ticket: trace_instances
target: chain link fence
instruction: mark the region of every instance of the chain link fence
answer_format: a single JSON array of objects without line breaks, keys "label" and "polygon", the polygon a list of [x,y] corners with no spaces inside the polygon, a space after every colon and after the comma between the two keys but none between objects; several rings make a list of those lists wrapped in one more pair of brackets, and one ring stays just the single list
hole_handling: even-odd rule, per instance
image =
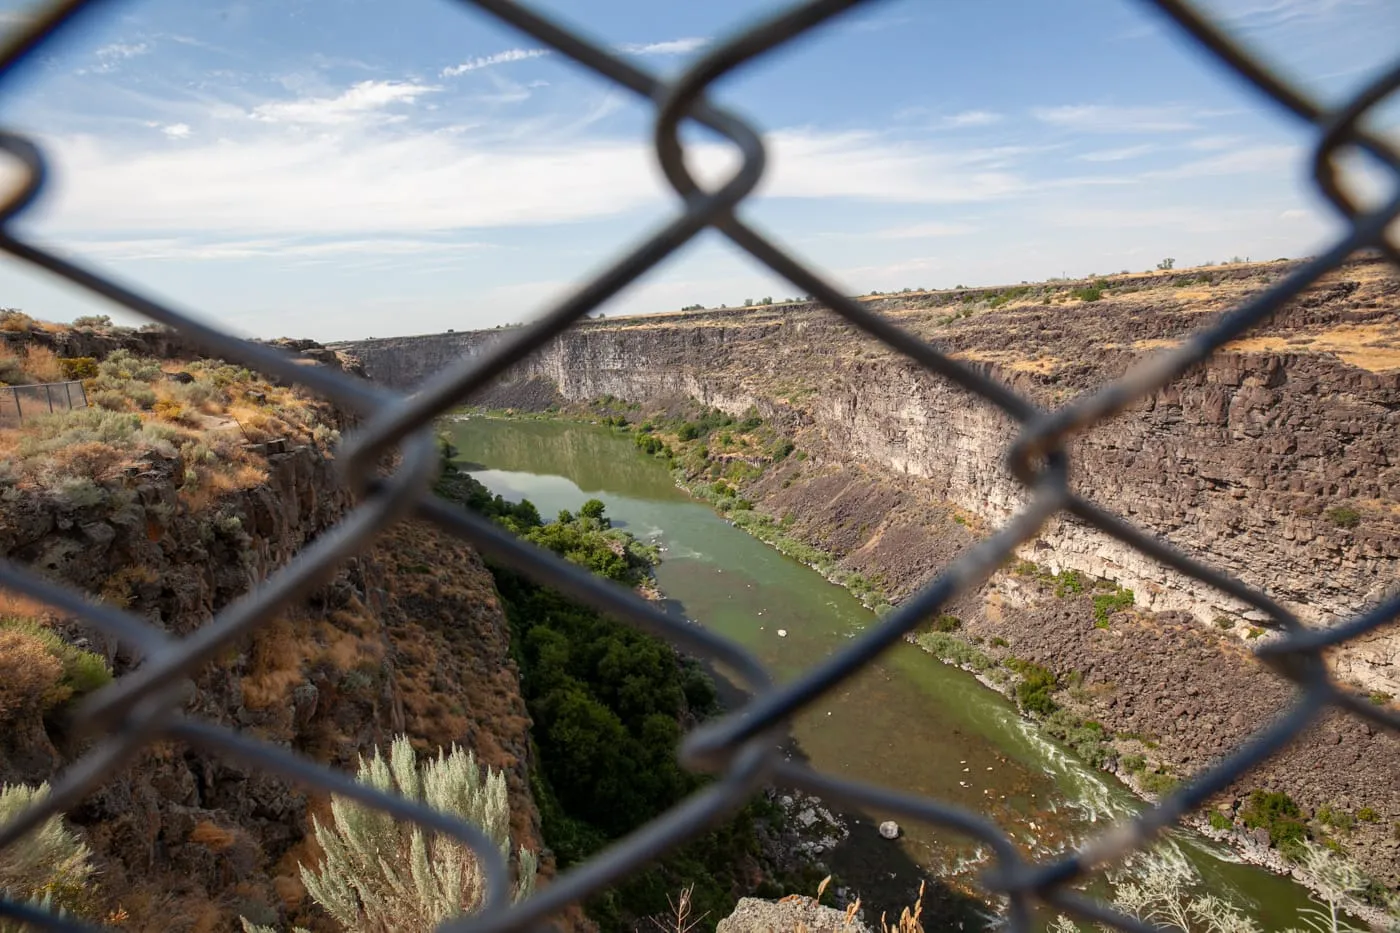
[{"label": "chain link fence", "polygon": [[54,412],[88,407],[85,389],[81,381],[62,382],[14,386],[0,386],[0,426],[21,424],[25,419]]},{"label": "chain link fence", "polygon": [[[1323,653],[1400,617],[1400,595],[1328,629],[1310,629],[1265,593],[1202,563],[1069,489],[1067,443],[1172,381],[1273,314],[1357,250],[1377,249],[1400,268],[1400,250],[1386,230],[1400,212],[1400,153],[1363,123],[1400,84],[1400,61],[1350,99],[1330,108],[1283,77],[1183,0],[1138,0],[1166,17],[1230,74],[1312,129],[1314,183],[1347,223],[1327,250],[1171,349],[1143,358],[1120,378],[1049,411],[857,303],[735,213],[763,176],[766,150],[758,130],[705,97],[713,81],[870,0],[812,0],[782,9],[724,38],[679,77],[664,82],[592,40],[513,0],[460,0],[535,39],[655,106],[655,153],[677,197],[673,216],[528,326],[476,357],[447,368],[407,397],[324,368],[304,368],[278,350],[243,340],[23,239],[14,225],[45,183],[45,158],[28,138],[0,129],[0,148],[25,168],[25,181],[0,209],[0,249],[73,285],[179,331],[204,351],[316,391],[361,416],[361,427],[344,441],[339,461],[360,502],[337,526],[191,636],[177,640],[146,621],[54,584],[26,567],[0,561],[0,585],[76,617],[119,639],[145,660],[83,703],[77,717],[94,745],[55,780],[50,796],[0,828],[0,852],[54,814],[70,809],[152,741],[177,740],[349,798],[454,837],[476,851],[487,873],[488,907],[477,915],[449,921],[441,928],[482,933],[524,930],[632,872],[737,809],[765,784],[792,786],[853,807],[872,807],[949,829],[985,844],[995,858],[980,880],[988,892],[1005,896],[1010,929],[1027,930],[1039,904],[1083,921],[1143,932],[1153,928],[1079,892],[1075,887],[1104,866],[1139,848],[1290,741],[1330,706],[1398,731],[1400,716],[1343,689],[1328,676]],[[1026,506],[1000,530],[952,562],[937,579],[822,664],[781,687],[744,648],[666,616],[648,602],[439,499],[429,492],[438,465],[433,419],[477,392],[708,228],[714,229],[849,323],[1007,413],[1021,428],[1007,453],[1009,468],[1030,492]],[[208,661],[328,580],[339,563],[366,548],[379,532],[409,516],[429,521],[533,579],[737,672],[753,699],[685,738],[684,764],[719,776],[707,788],[519,904],[510,904],[508,867],[497,847],[477,828],[417,804],[379,793],[291,751],[180,713],[181,683]],[[1063,511],[1268,616],[1280,634],[1256,654],[1297,686],[1292,705],[1238,748],[1138,816],[1099,833],[1076,851],[1037,862],[1025,860],[1005,833],[982,816],[945,803],[826,775],[781,759],[776,740],[796,711],[835,688],[955,597],[984,580],[1051,517]],[[4,42],[0,52],[0,91],[14,84],[16,66],[60,31],[109,4],[100,0],[57,0]],[[734,144],[743,161],[726,183],[707,191],[687,170],[678,128],[686,120],[704,125]],[[1395,186],[1379,204],[1362,206],[1344,189],[1338,157],[1364,151]],[[0,915],[54,930],[89,929],[16,903],[0,901]],[[379,466],[394,454],[398,468],[385,477]]]}]

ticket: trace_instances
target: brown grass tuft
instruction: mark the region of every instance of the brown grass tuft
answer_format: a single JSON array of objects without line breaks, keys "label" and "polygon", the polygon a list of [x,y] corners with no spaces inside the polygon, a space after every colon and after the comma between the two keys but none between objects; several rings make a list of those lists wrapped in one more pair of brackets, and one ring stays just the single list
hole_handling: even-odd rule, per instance
[{"label": "brown grass tuft", "polygon": [[0,629],[0,722],[20,713],[38,711],[55,701],[62,673],[62,664],[49,651],[41,640],[28,632],[12,629]]},{"label": "brown grass tuft", "polygon": [[39,618],[53,611],[47,605],[12,592],[0,588],[0,616],[14,616],[28,618]]},{"label": "brown grass tuft", "polygon": [[24,361],[24,368],[31,378],[38,382],[57,382],[64,381],[64,374],[58,357],[50,348],[39,346],[30,346],[27,350]]},{"label": "brown grass tuft", "polygon": [[303,680],[302,665],[306,658],[306,639],[296,631],[292,622],[285,618],[280,618],[258,631],[253,642],[247,674],[241,679],[245,706],[257,710],[267,709],[286,703],[292,689]]},{"label": "brown grass tuft", "polygon": [[210,821],[202,821],[195,826],[189,837],[189,842],[205,847],[214,852],[222,852],[232,847],[237,841],[237,836],[233,831],[218,826]]}]

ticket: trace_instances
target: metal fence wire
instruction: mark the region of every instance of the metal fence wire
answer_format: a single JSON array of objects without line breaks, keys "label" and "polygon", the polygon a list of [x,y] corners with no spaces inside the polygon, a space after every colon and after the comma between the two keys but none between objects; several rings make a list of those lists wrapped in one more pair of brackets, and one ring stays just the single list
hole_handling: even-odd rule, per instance
[{"label": "metal fence wire", "polygon": [[29,418],[58,411],[88,407],[84,385],[79,381],[64,382],[11,386],[0,386],[0,424],[18,424]]},{"label": "metal fence wire", "polygon": [[[182,334],[206,352],[310,388],[364,419],[342,445],[339,462],[360,499],[352,512],[264,582],[191,635],[178,640],[134,615],[100,604],[10,561],[0,562],[0,586],[43,602],[123,641],[144,661],[82,704],[77,719],[97,741],[57,778],[48,797],[0,828],[0,850],[79,801],[150,742],[175,739],[352,799],[452,836],[475,850],[487,872],[488,902],[482,913],[445,922],[441,929],[489,933],[524,930],[623,877],[736,809],[766,783],[801,788],[854,807],[869,806],[950,829],[984,843],[994,856],[980,883],[1007,899],[1009,926],[1025,931],[1037,905],[1130,931],[1153,928],[1075,890],[1098,869],[1132,852],[1277,751],[1332,705],[1388,729],[1400,730],[1400,715],[1340,688],[1327,674],[1323,653],[1400,617],[1400,595],[1328,629],[1310,629],[1266,594],[1179,551],[1070,489],[1067,442],[1160,388],[1273,314],[1357,250],[1377,249],[1400,268],[1400,250],[1386,229],[1400,212],[1400,153],[1362,124],[1400,84],[1400,61],[1352,98],[1330,108],[1279,74],[1183,0],[1138,0],[1172,21],[1225,69],[1314,130],[1313,181],[1345,220],[1345,230],[1331,247],[1175,347],[1136,362],[1122,377],[1049,411],[860,305],[736,214],[763,174],[766,150],[758,130],[705,97],[712,82],[870,0],[813,0],[793,5],[727,36],[673,81],[663,81],[592,40],[513,0],[459,0],[523,32],[655,106],[655,154],[678,198],[671,218],[537,320],[480,356],[446,368],[407,396],[322,367],[305,368],[277,349],[243,340],[23,239],[14,225],[44,185],[45,159],[36,145],[18,133],[0,130],[0,148],[25,166],[25,182],[0,209],[0,249]],[[682,247],[709,226],[848,322],[966,390],[998,406],[1021,426],[1007,453],[1010,469],[1029,492],[1026,507],[997,532],[950,563],[939,577],[829,659],[782,687],[745,649],[719,636],[669,618],[648,602],[431,495],[437,462],[432,420],[482,388]],[[682,744],[683,762],[719,775],[707,788],[518,904],[509,903],[508,864],[482,832],[452,817],[373,790],[290,751],[180,713],[180,683],[225,649],[328,580],[335,567],[392,524],[411,516],[429,520],[495,559],[596,608],[736,671],[753,697],[741,707],[691,733]],[[829,776],[781,759],[775,739],[796,712],[844,681],[956,596],[981,582],[1061,510],[1265,614],[1280,633],[1255,653],[1297,686],[1291,707],[1237,748],[1138,816],[1099,833],[1074,852],[1029,862],[995,824],[947,803]],[[13,84],[17,65],[72,22],[105,6],[102,0],[57,0],[0,46],[0,91]],[[688,172],[678,128],[686,119],[707,126],[737,147],[743,163],[723,185],[707,191]],[[1382,203],[1363,207],[1344,190],[1337,157],[1364,151],[1395,185]],[[14,902],[0,902],[0,915],[57,931],[86,928]],[[396,471],[384,477],[379,466],[389,454],[398,454]]]}]

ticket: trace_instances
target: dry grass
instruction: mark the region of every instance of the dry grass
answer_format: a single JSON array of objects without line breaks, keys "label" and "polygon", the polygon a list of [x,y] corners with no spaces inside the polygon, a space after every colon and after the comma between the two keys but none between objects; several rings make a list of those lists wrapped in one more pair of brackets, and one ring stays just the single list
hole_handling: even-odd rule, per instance
[{"label": "dry grass", "polygon": [[1394,324],[1341,324],[1316,333],[1300,333],[1289,337],[1273,336],[1255,336],[1233,342],[1225,346],[1226,351],[1242,353],[1260,352],[1287,353],[1309,352],[1334,354],[1350,365],[1373,372],[1382,372],[1400,369],[1400,340],[1393,334]]},{"label": "dry grass", "polygon": [[61,663],[48,649],[42,640],[25,631],[12,629],[0,629],[0,722],[5,722],[18,715],[41,711],[58,689],[63,670]]},{"label": "dry grass", "polygon": [[64,381],[64,374],[59,362],[58,356],[51,350],[46,347],[38,346],[29,346],[24,358],[24,366],[26,371],[35,382],[57,382]]},{"label": "dry grass", "polygon": [[264,626],[255,634],[250,651],[247,674],[241,680],[244,704],[251,709],[264,710],[285,704],[293,688],[305,679],[302,666],[311,656],[309,641],[288,617],[280,617],[273,622]]},{"label": "dry grass", "polygon": [[197,824],[191,832],[188,841],[206,848],[214,852],[223,852],[233,847],[238,840],[238,836],[234,831],[218,826],[212,822],[206,820]]},{"label": "dry grass", "polygon": [[[262,484],[267,478],[267,458],[247,445],[274,439],[326,449],[338,439],[331,406],[292,388],[273,385],[240,368],[206,361],[155,361],[117,350],[97,365],[97,375],[84,381],[92,408],[43,415],[0,430],[0,483],[50,492],[77,506],[93,505],[108,498],[110,487],[128,471],[148,469],[159,459],[178,459],[174,476],[184,507],[196,511],[207,509],[223,496]],[[0,380],[11,380],[17,375],[62,376],[60,359],[44,348],[30,347],[25,358],[0,358]],[[178,372],[187,374],[178,381],[169,377]]]},{"label": "dry grass", "polygon": [[990,362],[1011,371],[1033,373],[1043,375],[1054,373],[1061,364],[1060,360],[1052,356],[1042,355],[1033,359],[1026,359],[1013,350],[964,350],[951,354],[955,358],[973,361]]},{"label": "dry grass", "polygon": [[12,592],[0,588],[0,617],[41,618],[51,611],[47,605]]}]

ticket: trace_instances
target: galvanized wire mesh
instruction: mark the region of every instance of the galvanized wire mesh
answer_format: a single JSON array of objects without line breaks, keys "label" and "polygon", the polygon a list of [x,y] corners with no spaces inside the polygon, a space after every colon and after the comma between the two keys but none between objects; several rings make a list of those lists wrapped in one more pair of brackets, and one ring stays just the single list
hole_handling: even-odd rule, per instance
[{"label": "galvanized wire mesh", "polygon": [[0,425],[16,425],[22,423],[25,419],[54,412],[87,407],[86,389],[80,381],[9,386],[0,386]]},{"label": "galvanized wire mesh", "polygon": [[[655,105],[655,153],[678,198],[674,216],[533,323],[478,357],[447,368],[407,397],[324,368],[305,369],[277,350],[242,340],[22,239],[13,226],[43,185],[46,164],[38,148],[22,135],[0,130],[0,146],[27,169],[26,183],[0,210],[0,246],[12,255],[144,316],[177,329],[204,351],[315,390],[365,419],[340,452],[345,477],[361,497],[357,508],[262,584],[187,638],[176,640],[143,619],[87,599],[11,562],[0,563],[0,585],[81,618],[145,657],[136,669],[85,701],[78,718],[99,741],[56,780],[49,798],[0,829],[0,849],[83,798],[148,743],[170,738],[241,760],[454,836],[477,851],[488,873],[488,905],[482,914],[445,923],[444,929],[490,933],[527,928],[619,879],[738,808],[763,784],[791,785],[852,806],[868,806],[941,826],[985,843],[995,858],[981,880],[989,891],[1006,896],[1011,929],[1026,929],[1038,902],[1082,920],[1138,931],[1152,928],[1075,891],[1093,870],[1138,848],[1287,744],[1331,705],[1397,731],[1400,716],[1343,690],[1328,676],[1322,653],[1400,617],[1400,595],[1331,629],[1310,629],[1266,594],[1179,551],[1069,489],[1067,442],[1178,377],[1274,313],[1357,250],[1377,249],[1400,267],[1400,248],[1385,234],[1400,210],[1400,153],[1363,123],[1400,84],[1400,62],[1346,102],[1328,108],[1281,76],[1182,0],[1148,0],[1230,72],[1315,130],[1313,180],[1346,221],[1346,230],[1329,249],[1170,350],[1147,357],[1107,385],[1048,411],[855,302],[735,213],[762,177],[766,153],[758,131],[705,98],[715,80],[868,0],[814,0],[789,7],[725,37],[674,81],[663,81],[515,0],[463,0]],[[710,226],[856,327],[999,408],[1021,426],[1007,463],[1029,492],[1026,506],[1000,530],[952,562],[938,578],[834,656],[792,682],[778,687],[761,664],[736,643],[670,618],[644,600],[437,498],[429,490],[437,462],[431,423],[610,298]],[[482,832],[453,818],[378,792],[287,750],[179,713],[181,679],[327,580],[341,560],[365,549],[388,525],[410,516],[426,519],[536,580],[738,673],[753,696],[743,707],[690,733],[681,750],[684,763],[719,775],[706,789],[517,905],[508,903],[508,866]],[[956,806],[830,776],[781,759],[773,739],[796,712],[847,679],[959,594],[981,582],[1061,510],[1264,614],[1282,634],[1256,652],[1297,686],[1293,705],[1235,750],[1138,816],[1100,833],[1073,853],[1028,862],[994,823]],[[688,173],[678,130],[689,119],[729,139],[743,161],[725,184],[707,191]],[[0,91],[21,61],[74,20],[102,6],[101,0],[59,0],[0,48]],[[1342,187],[1338,157],[1350,150],[1364,151],[1397,185],[1378,206],[1359,206]],[[0,902],[0,914],[59,931],[85,928],[12,902]],[[396,472],[384,479],[378,468],[386,455],[398,454]]]}]

